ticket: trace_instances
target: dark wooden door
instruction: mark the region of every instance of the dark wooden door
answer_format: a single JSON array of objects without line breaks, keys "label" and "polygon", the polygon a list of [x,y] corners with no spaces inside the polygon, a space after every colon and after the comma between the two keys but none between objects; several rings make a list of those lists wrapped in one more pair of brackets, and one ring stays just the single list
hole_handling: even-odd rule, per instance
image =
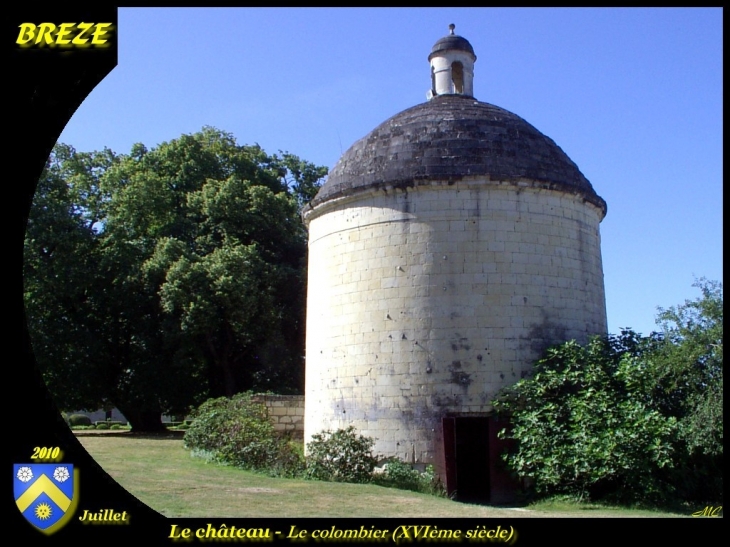
[{"label": "dark wooden door", "polygon": [[490,495],[490,462],[489,443],[490,435],[489,418],[481,417],[449,417],[443,419],[445,467],[446,471],[446,486],[449,496],[461,501],[489,501]]}]

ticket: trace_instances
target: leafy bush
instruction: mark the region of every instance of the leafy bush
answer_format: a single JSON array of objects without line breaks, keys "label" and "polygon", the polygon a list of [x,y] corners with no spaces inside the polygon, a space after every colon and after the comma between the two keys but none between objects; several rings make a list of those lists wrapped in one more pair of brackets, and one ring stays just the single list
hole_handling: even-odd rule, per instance
[{"label": "leafy bush", "polygon": [[306,467],[303,446],[301,442],[282,440],[279,444],[277,452],[274,458],[269,464],[267,469],[267,473],[272,476],[291,477],[303,477],[306,472]]},{"label": "leafy bush", "polygon": [[68,422],[71,427],[78,426],[88,426],[92,425],[92,421],[87,415],[81,414],[73,414],[68,417]]},{"label": "leafy bush", "polygon": [[106,430],[110,429],[110,428],[109,424],[103,422],[99,422],[101,423],[96,424],[96,429],[99,430]]},{"label": "leafy bush", "polygon": [[661,500],[665,494],[658,470],[672,463],[673,448],[670,441],[676,430],[676,421],[647,406],[640,395],[632,390],[629,379],[635,373],[634,356],[640,353],[638,336],[626,330],[621,337],[594,338],[584,347],[573,341],[548,349],[545,357],[536,363],[533,377],[522,380],[501,392],[501,398],[493,403],[499,411],[512,415],[511,429],[500,432],[500,437],[516,439],[518,443],[517,451],[506,456],[509,467],[520,476],[532,479],[537,492],[544,495],[567,494],[577,498],[610,499],[621,501]]},{"label": "leafy bush", "polygon": [[223,397],[206,401],[193,413],[193,421],[184,436],[184,444],[188,449],[204,450],[215,454],[220,461],[245,467],[255,466],[266,441],[273,438],[273,425],[269,422],[267,408],[263,404],[252,402],[250,393],[242,393],[231,398]]},{"label": "leafy bush", "polygon": [[353,426],[347,428],[334,431],[329,430],[313,435],[312,440],[307,445],[307,456],[306,460],[308,476],[315,479],[329,481],[360,483],[370,482],[376,461],[372,454],[374,439],[358,435]]},{"label": "leafy bush", "polygon": [[701,297],[667,309],[660,308],[657,320],[662,329],[645,338],[627,329],[619,335],[593,339],[584,347],[570,341],[547,351],[546,356],[535,364],[534,376],[503,390],[493,406],[512,417],[512,430],[500,433],[519,442],[517,450],[508,456],[508,464],[519,476],[533,479],[536,492],[548,495],[564,494],[575,497],[669,505],[723,499],[723,284],[701,278],[692,285],[701,290]]},{"label": "leafy bush", "polygon": [[128,428],[130,427],[119,424],[112,424],[110,427],[111,430],[119,430],[130,429]]},{"label": "leafy bush", "polygon": [[229,398],[225,397],[208,400],[193,412],[191,422],[184,435],[184,446],[196,455],[200,455],[208,459],[248,469],[265,471],[278,476],[293,476],[300,472],[303,467],[303,462],[296,452],[290,449],[286,440],[280,438],[276,435],[265,405],[252,401],[253,393],[245,392]]},{"label": "leafy bush", "polygon": [[374,475],[373,482],[382,486],[390,487],[441,496],[445,496],[445,490],[439,478],[435,473],[433,466],[427,465],[425,472],[420,472],[412,467],[408,464],[396,459],[391,459],[386,464],[383,473]]}]

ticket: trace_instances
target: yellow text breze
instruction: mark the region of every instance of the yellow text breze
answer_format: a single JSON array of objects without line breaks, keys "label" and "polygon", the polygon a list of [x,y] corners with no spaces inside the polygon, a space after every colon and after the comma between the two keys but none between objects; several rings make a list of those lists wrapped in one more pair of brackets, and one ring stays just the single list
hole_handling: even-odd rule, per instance
[{"label": "yellow text breze", "polygon": [[46,22],[37,25],[30,23],[23,23],[19,26],[20,30],[15,43],[23,47],[30,47],[34,46],[41,47],[47,46],[76,47],[84,48],[92,46],[97,47],[104,47],[108,45],[108,39],[113,29],[113,23],[62,23],[58,25]]}]

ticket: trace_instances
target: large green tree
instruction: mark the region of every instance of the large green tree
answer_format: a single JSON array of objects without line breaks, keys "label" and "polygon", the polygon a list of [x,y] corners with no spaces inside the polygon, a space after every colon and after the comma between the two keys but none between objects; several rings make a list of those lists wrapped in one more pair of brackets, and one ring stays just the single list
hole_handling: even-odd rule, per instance
[{"label": "large green tree", "polygon": [[702,296],[679,305],[659,310],[658,320],[662,334],[660,342],[648,361],[648,372],[655,382],[655,393],[664,399],[666,411],[679,419],[679,436],[686,445],[689,452],[710,455],[722,455],[723,448],[723,292],[721,283],[704,279],[697,280],[694,286],[701,290]]},{"label": "large green tree", "polygon": [[[38,183],[24,241],[24,298],[29,327],[38,361],[43,367],[45,380],[52,393],[61,394],[66,408],[81,408],[103,404],[102,398],[90,394],[94,386],[100,384],[101,378],[93,357],[99,353],[100,339],[96,334],[100,319],[96,312],[96,300],[99,278],[96,263],[97,235],[77,179],[81,174],[90,176],[94,169],[105,170],[115,158],[107,151],[72,159],[75,153],[68,147],[61,145],[55,149]],[[88,165],[88,173],[75,173],[79,163]]]},{"label": "large green tree", "polygon": [[229,395],[252,388],[300,392],[303,378],[304,299],[306,238],[298,209],[318,187],[327,171],[289,154],[268,156],[257,146],[239,146],[231,135],[210,127],[149,149],[137,144],[127,156],[109,152],[80,153],[67,146],[57,146],[39,183],[25,241],[25,298],[30,333],[37,360],[51,392],[63,408],[92,408],[112,403],[124,413],[136,429],[160,428],[160,412],[179,413],[208,396]]},{"label": "large green tree", "polygon": [[674,440],[675,450],[674,467],[667,472],[666,480],[670,482],[677,496],[696,501],[714,501],[722,499],[724,462],[723,409],[724,380],[723,375],[723,288],[721,283],[701,278],[693,285],[701,291],[701,296],[678,305],[659,310],[657,322],[661,329],[654,337],[654,349],[641,359],[636,359],[637,370],[642,373],[635,375],[648,402],[664,414],[676,418],[678,423],[677,433]]}]

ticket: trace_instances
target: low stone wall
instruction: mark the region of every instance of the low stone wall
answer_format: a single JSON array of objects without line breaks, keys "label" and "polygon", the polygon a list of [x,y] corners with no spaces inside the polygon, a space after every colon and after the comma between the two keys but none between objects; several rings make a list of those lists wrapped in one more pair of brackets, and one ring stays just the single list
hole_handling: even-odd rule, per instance
[{"label": "low stone wall", "polygon": [[280,433],[289,435],[294,439],[302,440],[304,435],[304,396],[300,395],[254,395],[253,400],[264,404],[267,408],[275,430]]}]

